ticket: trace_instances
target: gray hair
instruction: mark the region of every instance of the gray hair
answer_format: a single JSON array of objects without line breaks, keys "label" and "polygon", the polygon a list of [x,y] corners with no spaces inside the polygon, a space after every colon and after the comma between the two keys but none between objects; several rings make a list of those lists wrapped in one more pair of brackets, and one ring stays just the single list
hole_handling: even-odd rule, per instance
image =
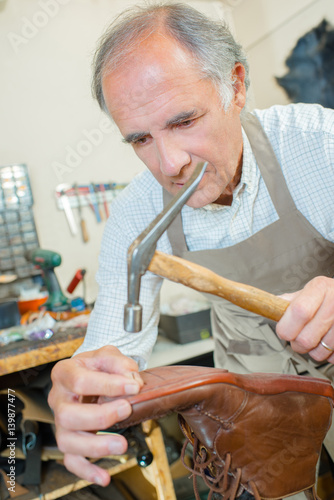
[{"label": "gray hair", "polygon": [[211,80],[215,84],[225,111],[229,108],[234,94],[232,70],[237,62],[241,63],[244,67],[246,72],[245,82],[246,90],[249,86],[249,72],[247,58],[241,46],[234,39],[226,23],[212,20],[186,4],[166,2],[160,2],[145,6],[136,6],[126,10],[113,22],[101,39],[93,60],[93,76],[92,87],[93,95],[97,100],[101,109],[108,113],[105,102],[102,89],[102,78],[117,68],[126,60],[126,56],[144,40],[154,33],[161,32],[171,36],[193,56],[202,75]]}]

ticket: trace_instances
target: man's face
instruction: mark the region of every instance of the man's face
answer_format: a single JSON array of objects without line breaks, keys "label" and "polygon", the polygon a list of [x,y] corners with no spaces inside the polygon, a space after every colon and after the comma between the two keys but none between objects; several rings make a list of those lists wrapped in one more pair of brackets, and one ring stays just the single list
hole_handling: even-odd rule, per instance
[{"label": "man's face", "polygon": [[187,204],[193,207],[202,207],[213,202],[222,202],[223,196],[230,193],[234,186],[232,181],[238,167],[242,161],[242,139],[239,115],[245,102],[245,91],[243,83],[243,66],[237,65],[235,69],[237,84],[233,101],[227,113],[223,109],[216,88],[209,80],[202,78],[189,53],[185,51],[170,38],[160,35],[153,35],[143,42],[118,69],[103,79],[103,89],[105,101],[109,111],[125,140],[130,143],[138,156],[145,164],[160,184],[174,196],[192,174],[198,162],[209,162],[206,171],[196,191],[190,198]]}]

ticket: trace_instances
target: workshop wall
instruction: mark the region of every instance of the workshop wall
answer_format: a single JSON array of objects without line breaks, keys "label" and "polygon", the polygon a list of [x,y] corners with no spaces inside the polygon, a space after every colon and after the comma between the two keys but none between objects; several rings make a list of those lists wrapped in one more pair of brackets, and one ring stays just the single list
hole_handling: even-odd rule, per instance
[{"label": "workshop wall", "polygon": [[[75,271],[80,268],[86,268],[87,300],[93,302],[97,293],[95,275],[104,222],[98,223],[91,210],[85,207],[84,212],[90,238],[88,243],[83,243],[80,234],[72,237],[63,211],[58,210],[55,197],[55,189],[58,184],[114,182],[127,183],[144,168],[128,146],[124,145],[118,132],[99,110],[90,93],[91,61],[97,39],[116,14],[136,0],[1,0],[0,5],[0,28],[2,35],[0,58],[2,62],[0,85],[1,139],[0,164],[23,163],[28,164],[34,200],[34,213],[41,247],[59,252],[64,260],[56,272],[62,287],[66,288]],[[273,78],[285,74],[284,61],[299,37],[325,17],[334,23],[333,0],[228,0],[224,1],[192,0],[190,3],[211,15],[224,16],[230,23],[239,41],[245,46],[250,59],[252,86],[250,106],[265,107],[275,103],[286,103],[288,98]],[[99,129],[103,139],[86,150],[79,145]],[[174,285],[164,289],[166,297],[174,292]]]},{"label": "workshop wall", "polygon": [[[92,211],[88,208],[83,209],[90,239],[88,243],[83,243],[80,232],[75,236],[71,235],[64,213],[57,208],[54,190],[58,184],[114,182],[127,183],[144,168],[129,146],[122,143],[120,134],[92,99],[90,87],[92,56],[98,39],[113,18],[126,7],[132,5],[136,0],[3,0],[0,4],[0,28],[2,35],[0,58],[2,62],[0,103],[1,111],[1,122],[0,126],[1,142],[0,164],[24,163],[28,165],[34,200],[34,213],[41,247],[58,252],[62,255],[62,265],[55,270],[64,291],[78,268],[86,268],[87,302],[93,301],[98,293],[95,278],[104,223],[98,223]],[[225,11],[220,2],[210,2],[195,0],[195,4],[210,14],[216,14],[216,4]],[[92,138],[96,129],[104,138],[95,142]],[[75,293],[81,294],[80,285]],[[74,215],[78,219],[78,210]]]},{"label": "workshop wall", "polygon": [[233,2],[232,15],[236,34],[239,41],[244,47],[248,55],[250,66],[251,87],[252,89],[250,107],[266,108],[274,104],[285,104],[289,102],[285,92],[275,81],[275,76],[283,76],[288,72],[284,62],[300,37],[316,26],[325,18],[334,26],[334,5],[333,0],[236,0]]}]

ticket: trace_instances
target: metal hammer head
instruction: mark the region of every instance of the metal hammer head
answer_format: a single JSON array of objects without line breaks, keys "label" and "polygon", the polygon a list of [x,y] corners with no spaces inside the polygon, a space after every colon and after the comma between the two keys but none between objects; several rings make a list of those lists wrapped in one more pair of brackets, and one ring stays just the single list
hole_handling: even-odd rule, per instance
[{"label": "metal hammer head", "polygon": [[142,308],[139,302],[140,285],[141,277],[146,271],[152,258],[156,248],[157,241],[170,225],[197,187],[207,167],[207,163],[202,162],[197,164],[192,176],[179,192],[164,209],[135,240],[129,247],[127,259],[128,265],[128,302],[125,306],[124,311],[124,329],[129,332],[139,332],[142,327]]}]

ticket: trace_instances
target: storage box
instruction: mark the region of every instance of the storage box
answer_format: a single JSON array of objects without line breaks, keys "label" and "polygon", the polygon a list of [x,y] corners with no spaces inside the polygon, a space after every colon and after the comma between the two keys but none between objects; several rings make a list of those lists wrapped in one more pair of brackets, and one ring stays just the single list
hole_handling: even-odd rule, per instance
[{"label": "storage box", "polygon": [[159,329],[162,330],[162,334],[173,341],[181,344],[209,338],[212,334],[211,330],[210,309],[204,310],[188,314],[176,316],[161,314],[160,316]]}]

